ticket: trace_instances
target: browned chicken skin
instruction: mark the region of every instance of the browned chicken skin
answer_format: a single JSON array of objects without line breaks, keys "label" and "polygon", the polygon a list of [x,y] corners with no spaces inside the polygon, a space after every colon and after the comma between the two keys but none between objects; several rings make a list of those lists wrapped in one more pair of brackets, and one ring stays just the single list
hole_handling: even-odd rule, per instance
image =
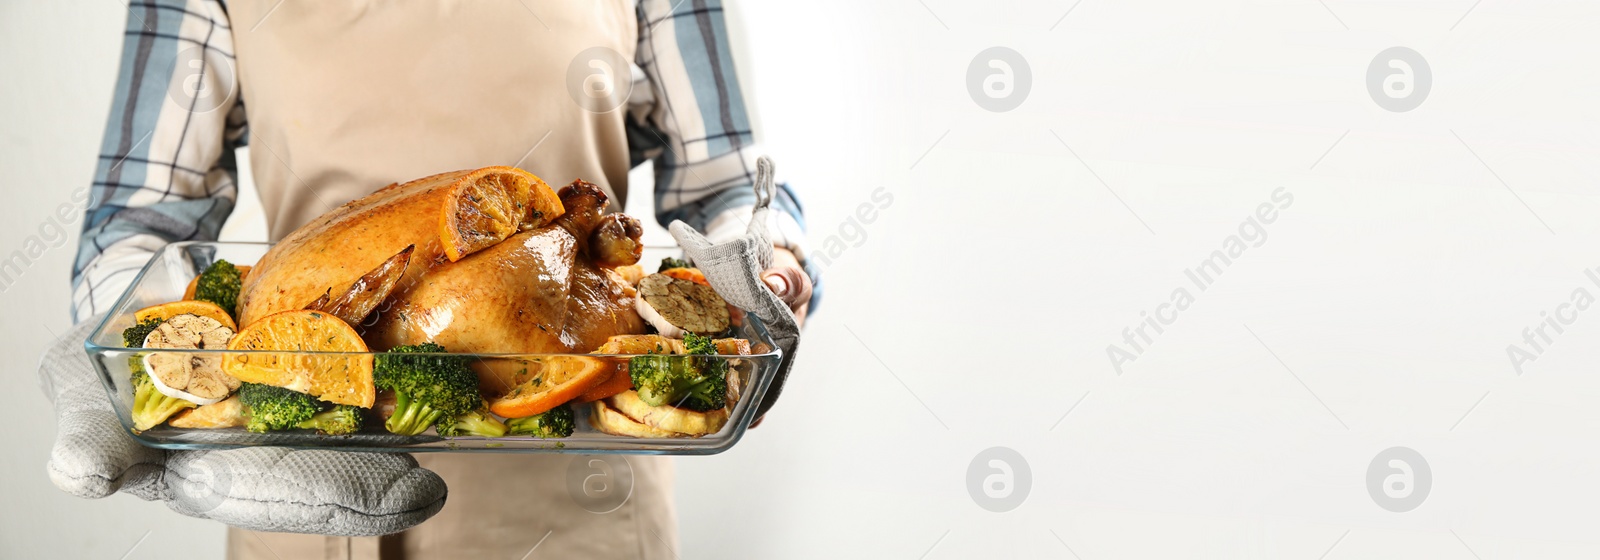
[{"label": "browned chicken skin", "polygon": [[586,252],[595,264],[609,269],[637,263],[642,252],[642,245],[639,241],[644,231],[638,220],[624,214],[602,214],[609,199],[598,186],[578,179],[560,191],[561,201],[568,211],[555,221],[580,241],[582,251]]},{"label": "browned chicken skin", "polygon": [[643,247],[640,242],[643,232],[642,226],[638,220],[628,215],[617,213],[604,216],[600,224],[589,237],[589,254],[596,264],[602,267],[613,268],[635,264],[640,260]]},{"label": "browned chicken skin", "polygon": [[[602,225],[610,222],[602,213],[608,201],[603,191],[591,183],[577,181],[559,191],[566,212],[551,225],[514,235],[500,243],[452,263],[437,264],[416,282],[402,287],[390,299],[394,304],[378,318],[366,337],[373,346],[383,348],[431,341],[457,352],[519,352],[538,353],[591,352],[613,335],[643,332],[644,323],[632,309],[635,290],[603,271],[592,259],[593,246],[584,242],[599,233]],[[511,375],[497,375],[480,364],[480,379],[491,394],[507,388]]]},{"label": "browned chicken skin", "polygon": [[[444,253],[438,235],[438,189],[416,183],[449,179],[446,174],[388,188],[346,205],[296,231],[266,255],[247,280],[241,298],[241,325],[274,312],[302,308],[328,293],[344,294],[364,275],[387,263],[408,245],[415,245],[400,281],[366,319],[363,334],[373,351],[431,341],[453,352],[510,353],[589,353],[613,335],[642,333],[645,325],[634,310],[635,291],[607,269],[638,262],[639,222],[621,214],[602,215],[608,199],[598,186],[579,180],[560,190],[560,198],[566,212],[547,225],[519,230],[503,240],[452,262]],[[502,387],[490,372],[479,371],[488,394]]]}]

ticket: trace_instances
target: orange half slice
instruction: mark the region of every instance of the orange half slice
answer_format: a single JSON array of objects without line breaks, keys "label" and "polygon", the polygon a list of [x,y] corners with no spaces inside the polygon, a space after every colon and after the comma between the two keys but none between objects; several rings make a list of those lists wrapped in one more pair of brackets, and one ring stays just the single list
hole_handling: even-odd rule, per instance
[{"label": "orange half slice", "polygon": [[615,371],[603,359],[578,356],[553,356],[539,360],[536,367],[528,367],[529,373],[504,395],[490,403],[490,411],[507,418],[527,417],[545,412],[578,397],[606,380],[608,375]]},{"label": "orange half slice", "polygon": [[488,167],[471,172],[450,186],[450,194],[445,197],[440,218],[440,238],[446,254],[452,262],[472,253],[500,242],[520,230],[542,227],[563,214],[565,209],[555,191],[541,179],[526,171],[511,167]]},{"label": "orange half slice", "polygon": [[[310,310],[289,310],[267,316],[241,329],[227,345],[231,351],[282,351],[278,353],[256,354],[229,353],[223,358],[223,371],[241,381],[271,385],[307,393],[329,402],[371,408],[376,394],[373,376],[373,358],[363,340],[347,322],[329,313]],[[356,352],[361,354],[337,355],[316,355],[303,352]]]},{"label": "orange half slice", "polygon": [[210,302],[194,300],[182,300],[173,302],[146,307],[135,312],[135,322],[144,322],[150,319],[157,319],[166,320],[178,315],[189,314],[214,319],[231,330],[237,330],[236,324],[228,313],[220,307]]}]

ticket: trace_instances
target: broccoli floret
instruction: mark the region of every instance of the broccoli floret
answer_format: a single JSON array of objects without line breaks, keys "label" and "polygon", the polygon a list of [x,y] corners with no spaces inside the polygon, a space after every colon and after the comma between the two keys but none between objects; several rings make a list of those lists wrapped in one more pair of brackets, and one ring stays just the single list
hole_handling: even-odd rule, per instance
[{"label": "broccoli floret", "polygon": [[216,304],[236,319],[237,302],[242,288],[242,281],[240,271],[228,261],[219,259],[206,268],[201,274],[196,284],[195,299]]},{"label": "broccoli floret", "polygon": [[[193,402],[165,395],[158,390],[143,367],[142,355],[137,353],[128,357],[132,384],[134,388],[134,399],[131,415],[136,431],[145,431],[163,423],[172,416],[184,409],[197,407]],[[163,319],[153,318],[136,324],[124,330],[123,334],[125,346],[131,348],[142,348],[145,338],[162,323]]]},{"label": "broccoli floret", "polygon": [[436,429],[439,435],[445,437],[471,436],[490,437],[503,437],[508,431],[507,425],[503,423],[497,418],[482,409],[478,409],[456,417],[452,420],[441,421],[437,424]]},{"label": "broccoli floret", "polygon": [[242,383],[239,390],[240,401],[246,406],[248,416],[247,429],[252,432],[262,433],[272,431],[295,429],[313,429],[329,435],[343,435],[358,432],[362,425],[362,416],[360,408],[349,405],[337,405],[330,410],[319,412],[319,401],[310,395],[275,386],[251,383]]},{"label": "broccoli floret", "polygon": [[686,333],[684,339],[684,343],[686,350],[686,354],[693,355],[713,355],[717,354],[717,350],[714,340],[708,336],[701,336],[694,333]]},{"label": "broccoli floret", "polygon": [[[129,348],[141,348],[147,335],[156,329],[165,320],[157,318],[153,318],[137,323],[123,331],[125,346]],[[129,356],[128,361],[135,387],[139,387],[139,380],[140,376],[146,376],[145,383],[149,382],[146,373],[143,369],[143,354],[135,353]],[[158,425],[165,418],[155,421]]]},{"label": "broccoli floret", "polygon": [[362,426],[362,416],[361,409],[352,405],[336,405],[334,408],[314,415],[309,419],[298,424],[294,427],[304,429],[314,429],[329,435],[345,435],[354,433],[360,430]]},{"label": "broccoli floret", "polygon": [[157,388],[135,356],[133,374],[131,379],[134,387],[134,399],[131,415],[136,431],[145,431],[163,423],[173,415],[185,409],[197,407],[195,403],[182,399],[170,397],[162,393]]},{"label": "broccoli floret", "polygon": [[247,429],[252,432],[265,432],[298,428],[303,423],[310,421],[318,412],[318,405],[316,399],[310,395],[275,386],[252,383],[242,383],[239,390],[241,401],[248,409]]},{"label": "broccoli floret", "polygon": [[540,438],[562,438],[570,436],[574,432],[575,422],[575,415],[569,406],[563,404],[543,413],[529,417],[510,419],[507,423],[511,435],[522,435]]},{"label": "broccoli floret", "polygon": [[692,266],[687,260],[670,257],[665,257],[661,262],[658,272],[660,272],[674,268],[691,268]]},{"label": "broccoli floret", "polygon": [[123,335],[125,347],[132,348],[138,348],[143,347],[144,341],[150,332],[154,331],[163,321],[163,319],[157,318],[152,318],[145,321],[137,323],[123,331]]},{"label": "broccoli floret", "polygon": [[643,402],[653,406],[670,405],[697,411],[706,411],[723,408],[726,403],[727,383],[726,378],[727,364],[724,359],[710,356],[717,353],[712,338],[686,333],[684,340],[688,355],[650,355],[636,356],[630,359],[629,370],[634,386]]},{"label": "broccoli floret", "polygon": [[378,388],[394,392],[396,399],[395,412],[385,421],[385,427],[391,432],[400,435],[417,435],[442,420],[455,419],[479,408],[482,403],[476,374],[469,368],[469,358],[453,356],[429,356],[416,354],[443,354],[447,350],[438,344],[426,343],[393,348],[378,357],[374,370],[374,381]]}]

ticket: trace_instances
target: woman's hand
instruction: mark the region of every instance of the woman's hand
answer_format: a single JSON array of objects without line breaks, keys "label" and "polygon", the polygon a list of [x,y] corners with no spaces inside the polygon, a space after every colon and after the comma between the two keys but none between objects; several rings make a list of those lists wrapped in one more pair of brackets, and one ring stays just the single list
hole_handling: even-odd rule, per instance
[{"label": "woman's hand", "polygon": [[775,246],[773,254],[773,266],[763,271],[762,278],[775,295],[787,304],[794,313],[798,326],[803,326],[808,310],[808,305],[812,295],[813,287],[809,277],[801,266],[794,254],[785,248]]}]

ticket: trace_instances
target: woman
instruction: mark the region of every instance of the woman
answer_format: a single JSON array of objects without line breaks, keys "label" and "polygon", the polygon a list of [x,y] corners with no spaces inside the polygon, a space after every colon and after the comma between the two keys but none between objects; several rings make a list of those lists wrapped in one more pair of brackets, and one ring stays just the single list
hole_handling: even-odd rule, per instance
[{"label": "woman", "polygon": [[[606,189],[619,206],[628,194],[628,169],[646,160],[655,162],[657,218],[664,224],[676,218],[720,239],[741,234],[754,199],[749,189],[759,154],[730,57],[721,3],[713,0],[314,2],[284,0],[172,0],[132,3],[120,75],[74,274],[74,315],[81,320],[105,311],[162,244],[214,238],[235,204],[235,149],[247,144],[272,239],[274,241],[313,218],[385,185],[452,169],[514,164],[557,185],[582,177]],[[379,538],[229,530],[230,558],[521,557],[534,550],[551,557],[674,558],[671,462],[661,457],[633,457],[631,493],[619,508],[604,510],[570,494],[567,476],[574,458],[557,455],[420,454],[415,460],[453,490],[446,501],[432,479],[402,456],[314,456],[330,474],[289,485],[363,493],[372,511],[349,505],[327,514],[326,524],[307,531],[335,535],[378,534],[409,526],[438,513],[423,525]],[[812,295],[812,279],[805,271],[801,212],[792,192],[782,187],[771,227],[776,247],[766,283],[803,318]],[[121,491],[162,499],[177,480],[164,480],[162,472],[120,475],[95,491],[78,484],[59,442],[51,474],[64,487],[84,496]],[[207,510],[174,502],[173,509],[246,527],[285,530],[258,512]],[[313,456],[264,452],[263,470]],[[180,455],[167,456],[167,479]]]}]

